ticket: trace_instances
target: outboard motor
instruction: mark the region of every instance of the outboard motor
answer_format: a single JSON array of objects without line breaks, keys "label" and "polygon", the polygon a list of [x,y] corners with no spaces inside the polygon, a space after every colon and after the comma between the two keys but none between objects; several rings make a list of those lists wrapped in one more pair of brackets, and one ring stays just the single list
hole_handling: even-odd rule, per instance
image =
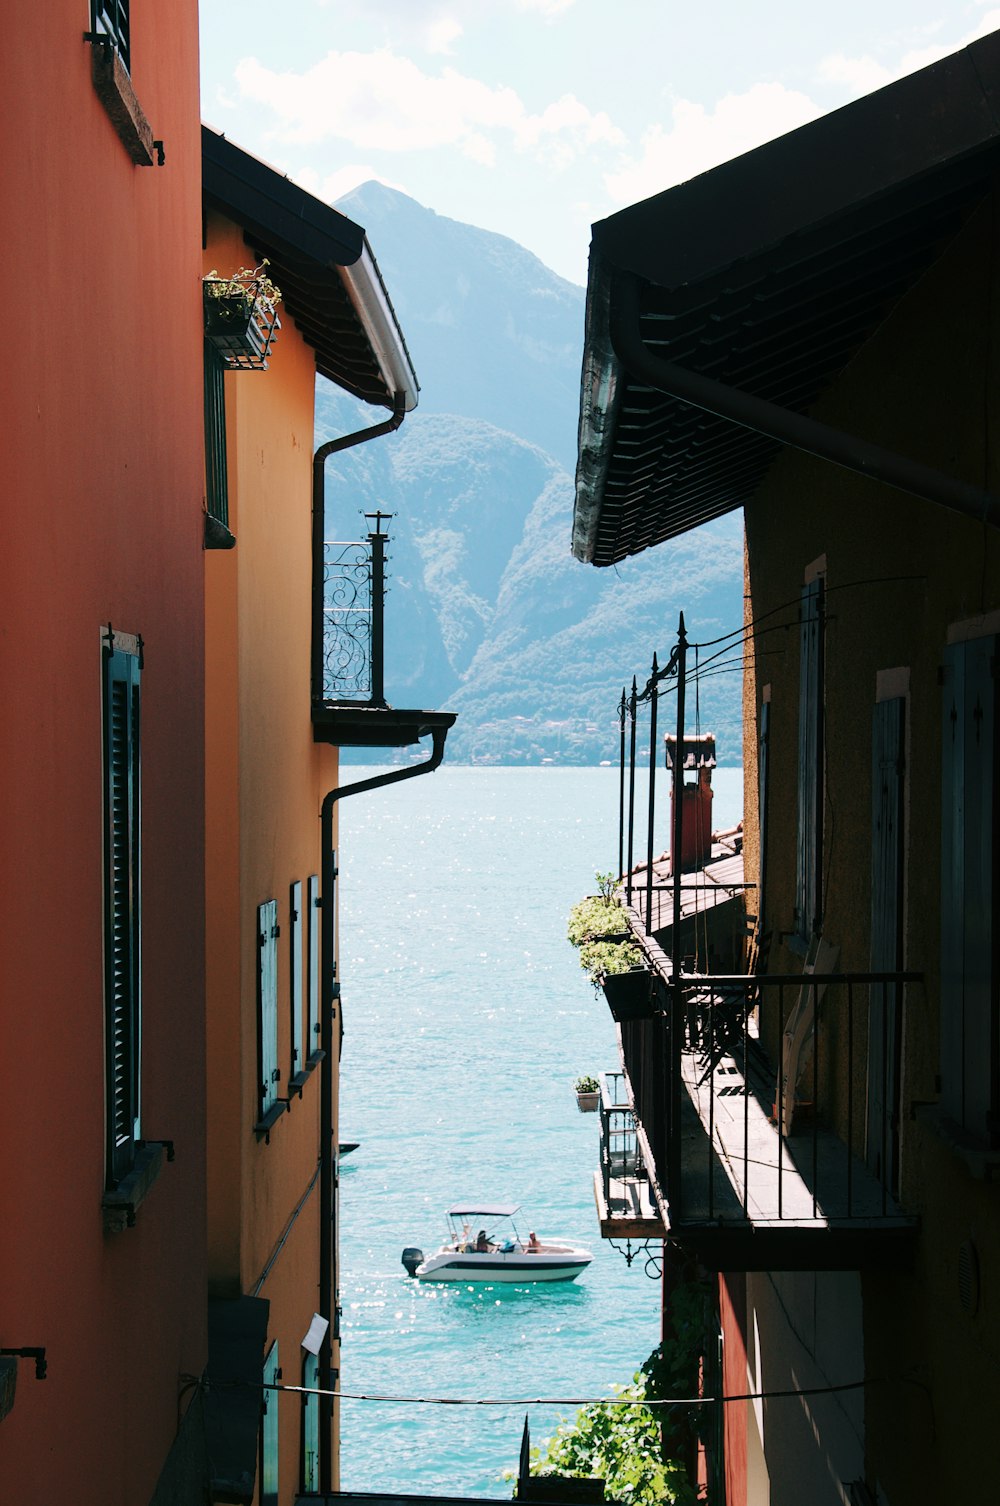
[{"label": "outboard motor", "polygon": [[402,1263],[406,1269],[409,1276],[413,1277],[419,1265],[423,1262],[424,1258],[423,1251],[415,1247],[405,1247],[402,1253]]}]

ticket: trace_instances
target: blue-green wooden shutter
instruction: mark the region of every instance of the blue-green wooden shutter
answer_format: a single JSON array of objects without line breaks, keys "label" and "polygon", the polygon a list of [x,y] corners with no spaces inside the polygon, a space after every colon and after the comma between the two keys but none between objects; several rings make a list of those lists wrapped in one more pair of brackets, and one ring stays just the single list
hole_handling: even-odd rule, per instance
[{"label": "blue-green wooden shutter", "polygon": [[305,1055],[303,1049],[303,969],[302,946],[302,897],[303,887],[301,881],[294,881],[290,887],[290,978],[291,1038],[291,1070],[293,1075],[302,1071],[305,1063]]},{"label": "blue-green wooden shutter", "polygon": [[110,642],[104,651],[105,824],[105,959],[107,1182],[114,1187],[131,1168],[140,1130],[141,980],[140,903],[140,661],[137,654],[111,648]]},{"label": "blue-green wooden shutter", "polygon": [[[302,1452],[302,1476],[301,1487],[303,1491],[319,1491],[319,1396],[314,1394],[305,1397],[303,1407]],[[316,1388],[319,1383],[319,1361],[316,1355],[307,1352],[303,1366],[303,1387]]]},{"label": "blue-green wooden shutter", "polygon": [[[872,801],[871,964],[873,972],[897,972],[902,968],[902,919],[905,699],[894,698],[875,704],[873,716]],[[869,1015],[866,1157],[872,1172],[895,1186],[897,1165],[901,1003],[898,985],[871,985]]]},{"label": "blue-green wooden shutter", "polygon": [[308,970],[307,990],[308,994],[308,1028],[307,1051],[310,1057],[320,1046],[319,948],[320,940],[320,906],[319,879],[317,875],[311,875],[307,881],[307,936]]},{"label": "blue-green wooden shutter", "polygon": [[994,890],[996,754],[994,688],[994,669],[998,639],[989,636],[946,648],[943,681],[942,818],[941,1062],[942,1104],[949,1116],[979,1139],[992,1140],[997,1067],[993,903]]},{"label": "blue-green wooden shutter", "polygon": [[264,1362],[263,1373],[264,1384],[262,1409],[260,1463],[260,1506],[277,1506],[279,1487],[279,1437],[278,1418],[280,1393],[266,1388],[277,1383],[281,1375],[278,1363],[278,1344],[275,1340]]},{"label": "blue-green wooden shutter", "polygon": [[277,940],[279,934],[276,899],[258,906],[258,996],[260,1091],[260,1118],[264,1116],[277,1100],[280,1075],[278,1064],[278,991]]},{"label": "blue-green wooden shutter", "polygon": [[798,764],[797,859],[795,929],[806,940],[820,931],[822,906],[823,732],[823,687],[824,583],[820,577],[806,585],[802,592],[800,622],[800,686]]}]

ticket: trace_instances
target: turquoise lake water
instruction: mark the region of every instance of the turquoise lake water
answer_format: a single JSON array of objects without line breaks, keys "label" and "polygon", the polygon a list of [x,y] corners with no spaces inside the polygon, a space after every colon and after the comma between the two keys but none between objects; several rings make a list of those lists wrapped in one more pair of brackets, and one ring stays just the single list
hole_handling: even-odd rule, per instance
[{"label": "turquoise lake water", "polygon": [[[617,866],[618,775],[615,769],[483,769],[445,766],[432,775],[342,802],[340,817],[340,946],[344,1017],[340,1138],[361,1146],[342,1161],[340,1212],[343,1391],[412,1397],[581,1398],[606,1395],[613,1384],[626,1382],[659,1339],[659,1282],[599,1238],[592,1190],[598,1159],[598,1115],[578,1112],[572,1085],[578,1075],[618,1067],[614,1031],[603,997],[596,997],[564,935],[570,905],[594,888],[594,872]],[[464,1407],[344,1399],[342,1406],[342,1489],[510,1497],[501,1471],[516,1467],[526,1409],[534,1443],[540,1443],[575,1406]],[[444,1234],[444,1208],[461,1198],[522,1203],[525,1229],[570,1236],[591,1246],[595,1261],[576,1282],[523,1288],[421,1284],[407,1276],[399,1260],[404,1245],[434,1250]],[[714,826],[732,825],[741,815],[742,772],[715,770]],[[373,771],[344,768],[345,783]],[[656,848],[665,848],[668,800]]]}]

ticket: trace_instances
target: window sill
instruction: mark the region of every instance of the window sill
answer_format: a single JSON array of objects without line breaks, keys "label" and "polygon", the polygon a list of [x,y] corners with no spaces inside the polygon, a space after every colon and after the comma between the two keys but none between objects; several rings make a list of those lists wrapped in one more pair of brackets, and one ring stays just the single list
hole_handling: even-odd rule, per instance
[{"label": "window sill", "polygon": [[293,1075],[289,1083],[289,1091],[291,1095],[301,1096],[304,1087],[316,1068],[325,1058],[325,1052],[317,1051],[310,1056],[302,1070]]},{"label": "window sill", "polygon": [[259,1142],[262,1138],[269,1145],[270,1137],[270,1132],[277,1120],[285,1113],[288,1106],[287,1100],[279,1100],[273,1104],[254,1126],[254,1132]]},{"label": "window sill", "polygon": [[989,1148],[980,1140],[961,1127],[944,1112],[939,1104],[915,1106],[914,1116],[918,1122],[926,1125],[930,1130],[956,1157],[962,1163],[973,1179],[985,1181],[1000,1179],[1000,1150]]},{"label": "window sill", "polygon": [[132,1169],[115,1188],[105,1191],[102,1200],[104,1231],[107,1235],[121,1233],[135,1224],[137,1211],[160,1175],[164,1161],[166,1148],[164,1142],[146,1142],[137,1150]]},{"label": "window sill", "polygon": [[152,130],[139,103],[127,71],[117,50],[106,42],[97,40],[92,43],[92,78],[95,89],[117,133],[133,163],[140,166],[151,166],[156,159],[162,164],[162,145],[154,142]]}]

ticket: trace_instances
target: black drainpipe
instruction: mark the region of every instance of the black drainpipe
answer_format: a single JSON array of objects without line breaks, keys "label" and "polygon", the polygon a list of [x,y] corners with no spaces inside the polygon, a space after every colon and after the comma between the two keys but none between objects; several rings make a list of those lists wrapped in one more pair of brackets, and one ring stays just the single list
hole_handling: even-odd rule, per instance
[{"label": "black drainpipe", "polygon": [[332,455],[392,432],[400,427],[405,417],[405,393],[399,391],[393,395],[393,409],[391,417],[379,423],[326,442],[317,449],[313,458],[312,504],[313,535],[312,540],[312,591],[313,613],[311,656],[311,692],[314,699],[321,699],[322,680],[323,624],[323,581],[324,559],[323,554],[325,511],[325,461]]},{"label": "black drainpipe", "polygon": [[[319,1388],[327,1394],[332,1390],[332,1345],[335,1324],[334,1301],[333,1244],[334,1151],[333,1146],[333,1007],[340,986],[335,983],[335,965],[333,812],[337,799],[432,771],[441,763],[447,729],[435,730],[432,757],[426,762],[329,791],[323,801],[321,816],[321,968],[322,972],[321,1047],[324,1054],[321,1068],[319,1313],[329,1324],[319,1355]],[[323,552],[325,513],[325,464],[327,457],[397,430],[405,416],[405,393],[393,394],[393,412],[387,420],[323,443],[314,453],[312,497],[313,519],[313,614],[311,685],[313,698],[320,695],[322,684],[322,650]],[[320,1400],[319,1460],[321,1492],[332,1491],[332,1397],[323,1393]]]},{"label": "black drainpipe", "polygon": [[635,277],[616,275],[612,285],[609,317],[611,346],[627,372],[657,390],[773,439],[995,527],[1000,527],[1000,500],[994,494],[803,415],[659,357],[645,345],[641,334],[638,284]]},{"label": "black drainpipe", "polygon": [[335,980],[335,937],[334,888],[336,873],[333,833],[335,806],[339,800],[433,772],[442,762],[448,727],[432,728],[433,745],[430,758],[417,766],[410,765],[330,790],[323,800],[321,814],[321,975],[322,979],[321,1048],[324,1054],[321,1071],[320,1184],[320,1225],[319,1313],[329,1324],[319,1356],[320,1420],[319,1455],[321,1492],[332,1492],[332,1347],[335,1325],[333,1197],[334,1193],[333,1100],[333,1012],[340,985]]}]

